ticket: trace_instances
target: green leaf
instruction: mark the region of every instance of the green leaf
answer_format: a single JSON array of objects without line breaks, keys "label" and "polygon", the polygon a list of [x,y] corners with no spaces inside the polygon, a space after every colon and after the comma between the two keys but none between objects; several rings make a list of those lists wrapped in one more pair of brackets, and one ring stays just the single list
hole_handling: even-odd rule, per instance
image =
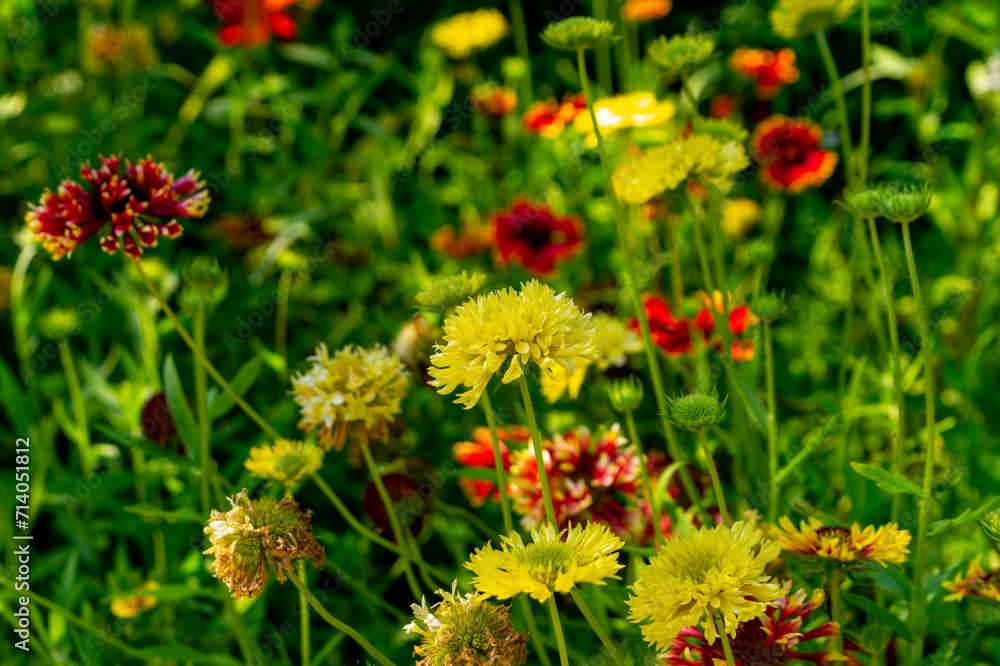
[{"label": "green leaf", "polygon": [[979,508],[974,510],[968,509],[955,518],[936,521],[931,525],[927,536],[935,536],[953,528],[958,527],[973,522],[984,512],[994,510],[1000,506],[1000,496],[998,496],[988,502]]},{"label": "green leaf", "polygon": [[187,522],[200,523],[205,522],[205,517],[189,508],[180,508],[172,510],[166,510],[156,506],[148,504],[135,504],[122,507],[127,512],[137,514],[147,518],[155,517],[160,518],[171,524],[182,522]]},{"label": "green leaf", "polygon": [[165,360],[163,369],[164,385],[167,401],[171,411],[181,440],[189,451],[200,450],[198,430],[194,416],[189,403],[184,393],[172,355],[168,354]]},{"label": "green leaf", "polygon": [[230,656],[220,654],[210,655],[179,644],[141,648],[136,651],[143,659],[153,661],[186,662],[197,664],[205,664],[217,666],[238,666],[243,663]]},{"label": "green leaf", "polygon": [[730,376],[735,379],[735,384],[739,390],[742,401],[761,433],[767,433],[768,415],[765,407],[758,394],[751,389],[738,371],[733,367],[728,368]]},{"label": "green leaf", "polygon": [[870,465],[851,461],[851,467],[860,475],[875,482],[877,486],[892,494],[909,494],[924,498],[924,492],[917,484],[898,474],[894,474],[874,465]]},{"label": "green leaf", "polygon": [[176,584],[171,585],[163,585],[155,589],[149,589],[138,592],[134,590],[127,590],[106,596],[100,601],[107,603],[114,599],[132,597],[138,594],[163,600],[176,601],[197,597],[206,597],[215,598],[219,597],[218,588],[198,587]]},{"label": "green leaf", "polygon": [[[230,385],[236,393],[242,397],[255,382],[259,374],[262,363],[261,358],[258,356],[245,363],[231,380]],[[229,411],[236,404],[231,396],[223,391],[209,402],[208,411],[210,420],[217,419]]]},{"label": "green leaf", "polygon": [[0,389],[1,393],[0,400],[8,416],[16,427],[16,437],[29,437],[31,429],[31,410],[22,387],[13,370],[0,358]]}]

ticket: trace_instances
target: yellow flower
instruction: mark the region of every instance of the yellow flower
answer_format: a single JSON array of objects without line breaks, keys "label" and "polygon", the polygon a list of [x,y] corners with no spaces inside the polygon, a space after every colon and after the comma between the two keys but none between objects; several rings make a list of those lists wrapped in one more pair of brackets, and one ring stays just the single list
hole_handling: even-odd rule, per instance
[{"label": "yellow flower", "polygon": [[490,544],[476,551],[465,566],[475,574],[473,584],[484,596],[505,599],[524,593],[543,603],[556,592],[567,593],[577,584],[586,582],[605,585],[605,578],[619,578],[615,574],[623,567],[618,562],[618,550],[625,544],[604,525],[589,523],[584,527],[578,525],[558,533],[550,523],[531,530],[532,543],[525,545],[517,531],[512,531],[508,537],[501,537],[501,550],[496,550]]},{"label": "yellow flower", "polygon": [[262,477],[283,485],[288,489],[294,487],[299,481],[320,469],[324,453],[321,448],[298,440],[279,439],[272,445],[263,445],[252,448],[244,465],[246,469]]},{"label": "yellow flower", "polygon": [[408,374],[399,358],[381,345],[366,349],[349,345],[338,351],[331,357],[325,344],[321,343],[316,350],[316,354],[306,359],[314,363],[306,374],[299,373],[292,379],[294,399],[299,406],[301,417],[298,427],[308,432],[319,431],[320,442],[327,451],[332,447],[341,450],[350,429],[354,428],[360,437],[385,441],[388,435],[387,425],[400,413],[400,404],[408,384]]},{"label": "yellow flower", "polygon": [[747,198],[740,198],[726,201],[722,208],[721,219],[721,228],[726,235],[732,238],[743,238],[756,226],[760,219],[761,207],[755,200]]},{"label": "yellow flower", "polygon": [[113,599],[110,608],[112,614],[121,619],[130,619],[157,606],[159,600],[154,596],[140,594],[146,591],[151,591],[159,589],[159,584],[155,581],[149,581],[131,590],[135,595]]},{"label": "yellow flower", "polygon": [[880,527],[868,526],[862,530],[858,523],[854,523],[851,529],[834,526],[825,526],[823,522],[814,517],[801,521],[798,530],[788,517],[784,516],[779,521],[780,528],[772,525],[770,535],[782,549],[807,556],[823,558],[849,564],[858,560],[872,560],[885,566],[889,562],[901,564],[906,561],[911,535],[907,530],[899,530],[894,522]]},{"label": "yellow flower", "polygon": [[779,0],[769,15],[773,33],[783,38],[790,39],[814,33],[818,30],[824,30],[846,20],[858,7],[858,0]]},{"label": "yellow flower", "polygon": [[509,360],[509,366],[502,378],[505,384],[521,378],[527,365],[532,361],[550,374],[561,368],[573,373],[577,362],[596,358],[596,330],[590,314],[582,312],[565,293],[556,295],[551,287],[533,280],[522,284],[519,292],[512,288],[497,291],[466,302],[447,318],[444,324],[445,346],[437,345],[437,352],[431,358],[432,367],[427,371],[433,379],[430,383],[442,394],[449,394],[460,386],[469,388],[455,400],[469,409],[476,405],[490,378]]},{"label": "yellow flower", "polygon": [[721,525],[711,529],[702,529],[687,536],[669,539],[641,572],[632,589],[633,595],[627,602],[631,610],[630,621],[637,623],[650,620],[640,628],[646,640],[661,651],[666,651],[672,641],[684,627],[701,626],[708,644],[713,644],[718,634],[715,619],[722,618],[727,635],[735,636],[740,623],[750,621],[764,614],[769,603],[784,596],[787,591],[777,584],[764,571],[765,566],[779,555],[780,547],[763,538],[760,529],[746,523],[738,522],[730,526]]},{"label": "yellow flower", "polygon": [[989,553],[987,557],[988,570],[982,566],[982,555],[978,556],[971,562],[967,571],[958,573],[953,581],[945,581],[942,586],[953,593],[945,598],[946,601],[960,601],[967,596],[980,596],[1000,602],[1000,551],[994,550]]},{"label": "yellow flower", "polygon": [[[596,331],[597,356],[593,363],[601,373],[612,367],[623,367],[627,362],[627,354],[634,354],[642,351],[642,343],[636,333],[615,317],[603,312],[593,314],[593,320]],[[588,360],[580,360],[572,373],[565,369],[558,369],[550,374],[543,375],[540,380],[541,392],[549,403],[554,403],[568,391],[571,399],[576,399],[589,367],[592,363]]]},{"label": "yellow flower", "polygon": [[452,58],[457,60],[466,58],[476,52],[484,50],[494,45],[507,36],[510,31],[510,26],[502,13],[495,9],[482,8],[472,12],[463,12],[436,24],[431,33],[432,42],[447,53]]},{"label": "yellow flower", "polygon": [[[606,137],[618,131],[625,129],[659,127],[669,122],[675,116],[675,105],[668,100],[658,101],[652,92],[637,92],[599,99],[594,102],[594,111],[602,136]],[[585,135],[585,142],[590,148],[597,145],[592,120],[589,113],[581,113],[574,119],[574,127]]]},{"label": "yellow flower", "polygon": [[621,12],[624,20],[632,22],[645,22],[655,20],[662,18],[669,13],[672,8],[672,0],[628,0],[622,7]]}]

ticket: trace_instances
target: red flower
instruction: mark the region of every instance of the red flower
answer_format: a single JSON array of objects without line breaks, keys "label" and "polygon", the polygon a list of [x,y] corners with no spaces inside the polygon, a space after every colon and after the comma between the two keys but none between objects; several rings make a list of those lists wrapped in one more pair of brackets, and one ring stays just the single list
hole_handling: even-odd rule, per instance
[{"label": "red flower", "polygon": [[[473,441],[455,443],[453,447],[453,455],[458,462],[465,466],[495,470],[495,459],[492,443],[492,438],[489,428],[479,427],[473,431]],[[459,484],[469,499],[471,506],[478,509],[489,497],[499,501],[499,489],[495,481],[488,481],[479,479],[461,478]],[[504,470],[509,470],[510,466],[509,450],[506,443],[512,441],[524,443],[530,441],[530,430],[522,426],[514,426],[507,429],[498,428],[499,447],[501,452],[501,462]]]},{"label": "red flower", "polygon": [[[799,652],[800,645],[817,639],[838,636],[840,627],[834,621],[822,623],[807,631],[802,630],[810,615],[824,604],[825,595],[822,590],[815,590],[807,603],[805,590],[799,590],[793,595],[788,595],[769,604],[764,615],[739,625],[735,638],[730,638],[734,661],[742,666],[761,666],[790,663],[794,661],[807,662],[817,666],[832,666],[845,660],[840,653],[830,650]],[[660,656],[659,663],[665,666],[712,666],[727,663],[722,643],[719,639],[708,645],[701,630],[695,627],[685,627],[672,642],[666,654]],[[791,590],[791,581],[784,583],[786,589]]]},{"label": "red flower", "polygon": [[[721,348],[721,341],[711,339],[716,326],[716,316],[724,311],[720,293],[716,291],[713,298],[702,292],[697,295],[704,305],[693,318],[676,317],[665,301],[655,296],[644,296],[644,304],[652,341],[672,357],[678,357],[693,351],[692,329],[699,334],[703,345],[717,349]],[[746,305],[731,305],[729,316],[729,329],[733,336],[740,336],[757,323],[757,318]],[[753,356],[753,341],[734,337],[730,350],[733,360],[751,360]],[[633,318],[629,324],[635,331],[639,329],[638,321]]]},{"label": "red flower", "polygon": [[262,45],[269,41],[272,33],[279,38],[286,40],[294,38],[297,32],[297,26],[285,12],[284,8],[300,0],[209,0],[218,19],[224,26],[219,33],[220,39],[229,47],[240,43],[245,47],[250,48]]},{"label": "red flower", "polygon": [[[405,528],[407,528],[415,535],[419,534],[424,525],[424,519],[429,507],[427,500],[420,494],[418,484],[407,475],[400,473],[389,473],[382,476],[386,490]],[[395,540],[386,508],[373,482],[369,482],[364,489],[363,498],[363,508],[365,515],[373,522],[379,534],[389,534],[391,539]]]},{"label": "red flower", "polygon": [[501,260],[507,262],[514,258],[532,272],[546,274],[553,272],[557,259],[571,256],[577,252],[582,244],[579,231],[579,222],[573,217],[556,217],[548,207],[533,204],[525,200],[519,200],[507,211],[495,215],[493,221],[497,246]]},{"label": "red flower", "polygon": [[730,67],[737,74],[754,82],[756,96],[761,99],[773,99],[780,91],[783,85],[794,83],[799,77],[799,71],[796,65],[796,54],[790,49],[782,49],[776,52],[764,49],[756,49],[741,47],[734,51],[730,58]]},{"label": "red flower", "polygon": [[820,186],[831,176],[839,158],[835,152],[823,149],[819,145],[822,134],[822,128],[808,119],[794,119],[776,115],[758,125],[751,140],[755,158],[763,165],[762,178],[768,186],[793,194],[798,194],[806,189]]},{"label": "red flower", "polygon": [[487,116],[494,118],[500,118],[506,116],[516,107],[518,98],[516,92],[506,87],[490,83],[486,83],[475,87],[470,93],[469,100],[474,109]]},{"label": "red flower", "polygon": [[165,395],[161,392],[153,395],[144,405],[141,412],[141,428],[144,435],[147,439],[164,448],[176,434],[176,425]]},{"label": "red flower", "polygon": [[736,111],[736,102],[733,97],[726,95],[716,95],[711,98],[709,103],[710,117],[717,119],[725,119],[734,118]]},{"label": "red flower", "polygon": [[46,190],[38,206],[32,205],[25,218],[35,238],[57,260],[69,254],[88,239],[103,232],[100,243],[105,253],[114,254],[123,244],[125,253],[132,257],[141,257],[143,247],[156,246],[158,235],[176,239],[182,232],[182,228],[173,217],[198,218],[203,216],[210,200],[203,181],[198,181],[199,173],[192,170],[177,180],[162,164],[153,162],[151,156],[132,163],[126,159],[126,174],[120,173],[121,156],[100,157],[100,169],[91,168],[89,161],[81,167],[81,175],[90,186],[89,192],[80,184],[68,179],[62,182],[56,193]]},{"label": "red flower", "polygon": [[522,123],[527,131],[548,138],[553,138],[561,134],[567,124],[572,123],[576,116],[587,109],[585,97],[583,93],[569,94],[565,96],[560,104],[554,99],[534,103],[523,116]]}]

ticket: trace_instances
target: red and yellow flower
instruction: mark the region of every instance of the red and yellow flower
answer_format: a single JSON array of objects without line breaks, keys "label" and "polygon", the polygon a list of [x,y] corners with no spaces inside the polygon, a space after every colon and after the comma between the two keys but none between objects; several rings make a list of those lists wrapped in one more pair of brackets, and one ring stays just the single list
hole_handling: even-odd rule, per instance
[{"label": "red and yellow flower", "polygon": [[[670,356],[675,357],[697,352],[693,340],[700,340],[701,345],[721,349],[721,339],[712,339],[716,326],[716,317],[724,311],[720,292],[715,292],[712,298],[703,292],[699,292],[698,297],[703,306],[694,317],[676,316],[665,301],[657,296],[648,295],[644,298],[645,312],[649,325],[652,340]],[[753,341],[742,337],[748,330],[757,324],[758,319],[746,305],[730,305],[728,322],[730,333],[734,336],[731,342],[730,355],[737,361],[752,360],[754,353]],[[629,325],[638,330],[638,321],[634,318]]]},{"label": "red and yellow flower", "polygon": [[223,26],[218,35],[223,43],[229,46],[240,45],[249,48],[260,46],[269,42],[272,34],[280,39],[286,40],[293,39],[297,33],[297,26],[286,12],[286,8],[300,0],[210,0],[214,13]]},{"label": "red and yellow flower", "polygon": [[771,526],[771,537],[784,550],[806,556],[826,559],[841,563],[852,563],[862,560],[874,561],[884,566],[888,563],[900,564],[906,561],[911,536],[908,531],[899,529],[894,522],[876,528],[870,525],[862,529],[856,521],[850,529],[839,526],[828,526],[814,516],[802,522],[797,529],[788,516],[779,519],[779,526]]},{"label": "red and yellow flower", "polygon": [[522,118],[523,127],[530,133],[538,134],[546,138],[554,138],[560,135],[568,124],[572,123],[578,115],[587,110],[585,95],[581,93],[568,93],[560,103],[553,99],[535,102],[527,111]]},{"label": "red and yellow flower", "polygon": [[494,118],[500,118],[506,116],[516,107],[518,99],[517,94],[514,90],[492,83],[485,83],[475,87],[470,93],[469,100],[472,107],[484,115]]},{"label": "red and yellow flower", "polygon": [[[453,456],[460,464],[469,467],[495,470],[495,457],[489,428],[479,427],[474,430],[472,440],[456,443],[453,447]],[[472,507],[477,508],[483,505],[488,498],[499,500],[500,496],[498,484],[494,481],[468,478],[460,478],[459,483],[469,500]],[[522,445],[530,441],[530,430],[523,426],[513,426],[505,429],[497,428],[502,467],[505,471],[510,469],[510,450],[507,443],[517,443]]]},{"label": "red and yellow flower", "polygon": [[951,595],[944,597],[946,601],[960,601],[967,596],[978,596],[1000,602],[1000,550],[993,550],[986,557],[986,567],[983,566],[983,555],[974,558],[965,572],[959,572],[953,581],[946,581],[941,585],[947,590],[952,591]]},{"label": "red and yellow flower", "polygon": [[773,99],[781,90],[783,86],[796,82],[799,78],[799,71],[796,65],[796,56],[793,50],[787,48],[774,51],[744,47],[738,47],[730,57],[729,66],[734,73],[754,83],[756,96],[761,99]]},{"label": "red and yellow flower", "polygon": [[632,22],[646,22],[662,18],[668,14],[672,8],[672,4],[671,0],[628,0],[622,7],[621,11],[624,20]]},{"label": "red and yellow flower", "polygon": [[766,186],[792,194],[797,194],[807,189],[818,187],[828,180],[837,165],[838,157],[835,152],[823,149],[820,144],[823,132],[820,126],[808,119],[794,119],[776,114],[758,125],[751,139],[751,144],[755,157],[762,167],[761,176]]},{"label": "red and yellow flower", "polygon": [[553,272],[557,260],[571,257],[582,248],[579,220],[572,217],[558,217],[546,206],[534,204],[526,200],[518,200],[509,210],[496,214],[493,219],[497,248],[501,262],[516,261],[534,273],[544,275]]}]

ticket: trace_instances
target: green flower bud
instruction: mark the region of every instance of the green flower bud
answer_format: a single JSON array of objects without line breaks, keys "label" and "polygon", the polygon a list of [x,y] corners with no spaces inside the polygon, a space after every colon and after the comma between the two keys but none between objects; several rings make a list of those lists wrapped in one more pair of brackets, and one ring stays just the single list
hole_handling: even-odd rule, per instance
[{"label": "green flower bud", "polygon": [[774,292],[765,292],[752,299],[750,306],[751,311],[760,319],[765,322],[772,323],[788,308],[782,295]]},{"label": "green flower bud", "polygon": [[749,243],[747,247],[748,256],[752,262],[760,264],[769,264],[773,262],[776,257],[776,250],[772,241],[762,238],[758,238]]},{"label": "green flower bud", "polygon": [[929,185],[893,184],[878,184],[865,190],[847,194],[843,207],[856,215],[866,218],[883,217],[895,223],[907,223],[920,217],[925,213],[931,202],[933,191]]},{"label": "green flower bud", "polygon": [[980,517],[980,523],[984,531],[988,537],[995,541],[1000,542],[1000,514],[988,510],[984,515]]},{"label": "green flower bud", "polygon": [[571,51],[596,48],[613,44],[620,38],[614,34],[614,24],[609,21],[598,20],[590,17],[572,17],[561,21],[549,24],[541,34],[541,39],[550,46],[564,50]]},{"label": "green flower bud", "polygon": [[663,36],[649,45],[647,52],[649,56],[661,69],[668,78],[677,78],[703,66],[709,62],[715,50],[715,42],[711,35],[704,33],[693,33],[691,34],[678,34],[669,39]]},{"label": "green flower bud", "polygon": [[681,428],[692,432],[696,432],[720,423],[725,414],[725,400],[720,402],[717,390],[713,389],[709,391],[699,391],[668,400],[670,407],[670,421]]},{"label": "green flower bud", "polygon": [[438,279],[418,293],[415,298],[421,309],[429,312],[444,313],[456,307],[479,293],[485,282],[486,278],[484,274],[473,272],[472,275],[463,270],[461,274]]},{"label": "green flower bud", "polygon": [[606,386],[607,395],[614,409],[620,413],[626,413],[636,410],[642,402],[644,396],[643,385],[636,376],[630,376],[623,379],[610,381]]},{"label": "green flower bud", "polygon": [[60,307],[51,309],[41,316],[38,322],[38,327],[39,331],[44,337],[52,339],[61,338],[75,333],[80,327],[80,317],[76,310],[69,308]]},{"label": "green flower bud", "polygon": [[222,282],[226,282],[226,275],[215,257],[205,256],[199,256],[187,262],[184,267],[182,273],[184,281],[189,285],[199,290],[204,291],[215,288]]}]

